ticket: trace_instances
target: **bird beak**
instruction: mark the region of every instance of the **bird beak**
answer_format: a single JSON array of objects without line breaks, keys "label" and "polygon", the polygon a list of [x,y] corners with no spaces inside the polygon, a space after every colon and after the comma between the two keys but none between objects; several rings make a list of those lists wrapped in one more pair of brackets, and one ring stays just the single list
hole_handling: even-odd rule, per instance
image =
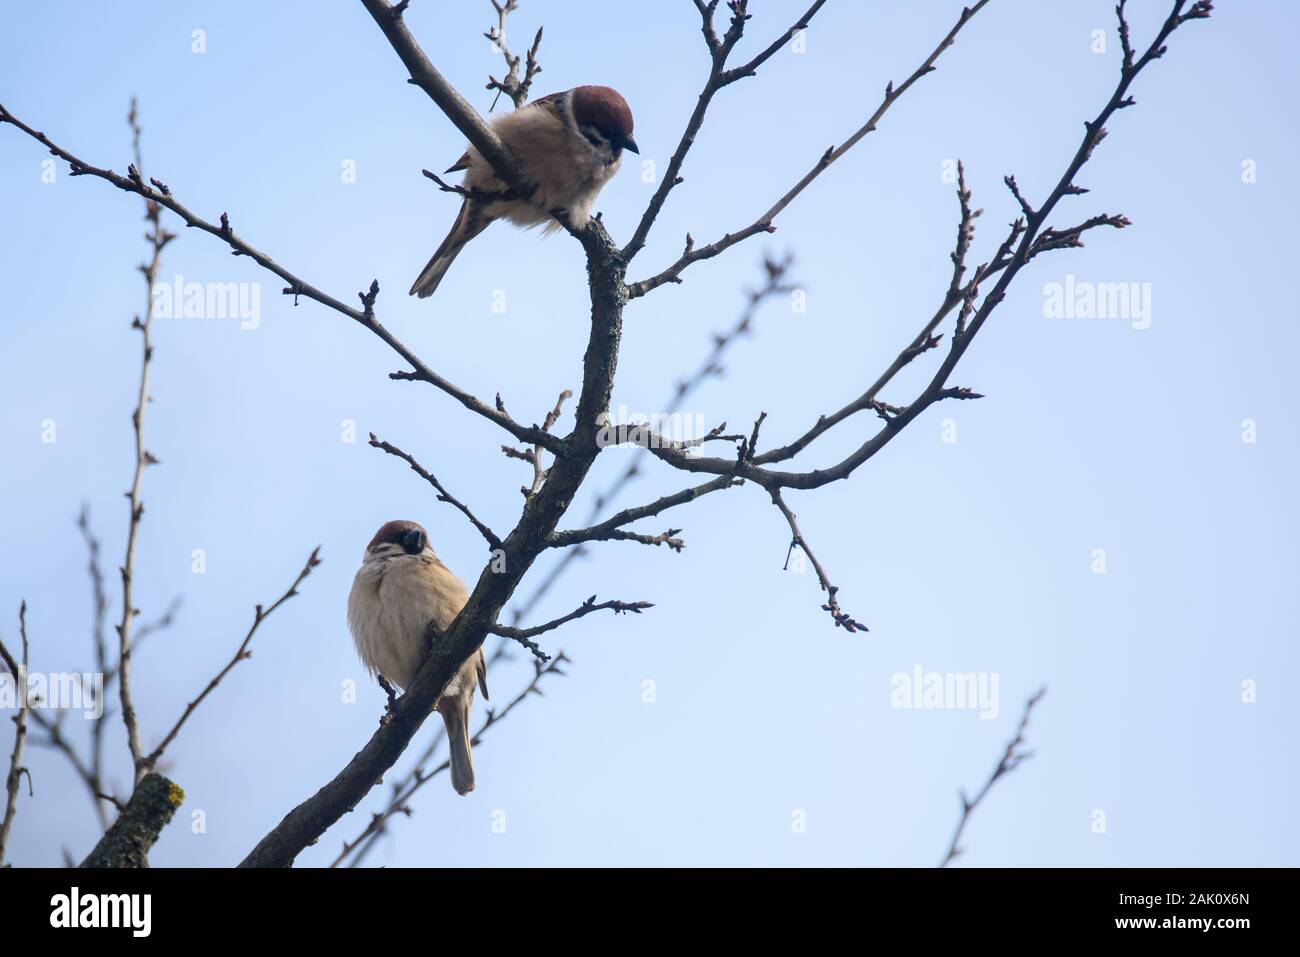
[{"label": "bird beak", "polygon": [[630,137],[625,137],[619,145],[623,148],[631,152],[639,155],[639,150],[633,138],[629,136]]},{"label": "bird beak", "polygon": [[424,550],[426,542],[424,534],[417,529],[412,529],[404,534],[401,540],[401,544],[405,552],[412,555],[420,554]]}]

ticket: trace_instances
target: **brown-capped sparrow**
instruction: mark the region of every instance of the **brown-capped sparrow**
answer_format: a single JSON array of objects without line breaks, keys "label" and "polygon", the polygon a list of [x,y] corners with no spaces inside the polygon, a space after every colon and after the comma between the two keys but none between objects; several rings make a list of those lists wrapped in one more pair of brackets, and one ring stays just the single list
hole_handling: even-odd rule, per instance
[{"label": "brown-capped sparrow", "polygon": [[[405,690],[410,686],[427,653],[430,634],[433,641],[446,632],[469,598],[465,585],[440,561],[429,545],[427,532],[414,521],[396,520],[385,523],[368,544],[348,598],[348,622],[360,657],[367,670]],[[474,790],[475,782],[468,725],[476,682],[488,699],[485,661],[481,647],[464,662],[434,705],[445,723],[449,745],[451,778],[454,789],[462,795]]]},{"label": "brown-capped sparrow", "polygon": [[[618,92],[606,86],[580,86],[567,91],[542,97],[492,121],[493,128],[521,166],[524,177],[537,188],[529,199],[489,199],[466,196],[452,229],[413,284],[410,294],[425,298],[434,292],[457,254],[494,220],[504,218],[527,228],[545,223],[547,234],[560,226],[548,211],[563,208],[574,228],[585,226],[598,193],[619,168],[623,149],[639,152],[633,137],[633,118],[627,103]],[[447,172],[465,170],[463,188],[478,193],[505,193],[506,187],[472,145]]]}]

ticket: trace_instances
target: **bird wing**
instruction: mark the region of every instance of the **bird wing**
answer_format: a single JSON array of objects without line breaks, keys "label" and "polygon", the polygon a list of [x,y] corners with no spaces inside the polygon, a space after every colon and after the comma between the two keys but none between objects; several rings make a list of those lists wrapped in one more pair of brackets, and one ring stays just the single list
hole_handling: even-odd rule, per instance
[{"label": "bird wing", "polygon": [[[558,118],[562,118],[560,114],[560,101],[563,96],[563,92],[557,92],[538,98],[524,105],[521,109],[534,107],[549,111]],[[457,172],[468,169],[470,162],[470,153],[467,149],[456,162],[445,171],[445,173]]]}]

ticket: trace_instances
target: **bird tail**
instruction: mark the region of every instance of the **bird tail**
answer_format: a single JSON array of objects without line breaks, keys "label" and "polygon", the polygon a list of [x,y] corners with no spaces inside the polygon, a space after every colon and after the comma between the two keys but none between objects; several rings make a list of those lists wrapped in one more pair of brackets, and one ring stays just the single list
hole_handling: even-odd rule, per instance
[{"label": "bird tail", "polygon": [[446,698],[439,701],[439,709],[446,728],[449,747],[449,759],[452,784],[458,794],[463,795],[474,790],[475,781],[468,724],[469,703],[457,698]]},{"label": "bird tail", "polygon": [[410,289],[410,295],[426,298],[433,294],[453,261],[466,244],[484,230],[491,220],[484,215],[479,205],[471,205],[470,200],[466,199],[450,232],[421,272]]}]

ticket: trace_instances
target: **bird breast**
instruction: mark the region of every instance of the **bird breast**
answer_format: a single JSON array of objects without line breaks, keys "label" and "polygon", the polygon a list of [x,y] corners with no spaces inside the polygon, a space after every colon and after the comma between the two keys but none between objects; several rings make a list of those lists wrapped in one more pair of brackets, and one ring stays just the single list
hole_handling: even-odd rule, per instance
[{"label": "bird breast", "polygon": [[402,689],[409,687],[425,655],[426,628],[431,620],[441,630],[446,630],[464,605],[468,597],[462,584],[436,559],[427,554],[365,561],[354,580],[348,603],[349,625],[361,660],[371,674],[377,672]]}]

